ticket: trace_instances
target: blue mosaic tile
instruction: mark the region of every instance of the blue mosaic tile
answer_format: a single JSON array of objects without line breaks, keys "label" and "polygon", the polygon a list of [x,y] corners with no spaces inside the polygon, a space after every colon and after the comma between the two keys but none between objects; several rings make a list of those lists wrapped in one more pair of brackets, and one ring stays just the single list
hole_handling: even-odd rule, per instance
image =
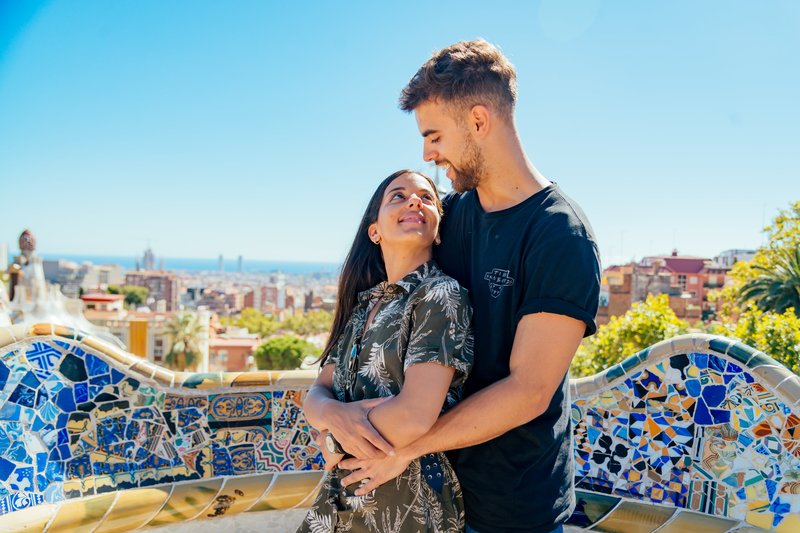
[{"label": "blue mosaic tile", "polygon": [[0,456],[0,479],[4,481],[8,480],[10,476],[13,472],[16,466],[14,463]]},{"label": "blue mosaic tile", "polygon": [[10,373],[10,369],[0,360],[0,384],[5,384],[7,381],[9,377]]},{"label": "blue mosaic tile", "polygon": [[68,380],[74,382],[80,382],[88,380],[88,376],[85,363],[79,356],[71,353],[68,353],[64,355],[59,366],[59,372]]},{"label": "blue mosaic tile", "polygon": [[58,408],[62,411],[69,412],[75,411],[77,407],[75,401],[72,388],[64,388],[58,392],[55,398],[55,403]]},{"label": "blue mosaic tile", "polygon": [[73,388],[75,401],[79,404],[88,401],[89,397],[88,388],[88,384],[84,382],[80,382],[75,384]]},{"label": "blue mosaic tile", "polygon": [[94,376],[101,374],[105,374],[109,373],[110,369],[109,365],[99,358],[91,354],[85,354],[85,360],[86,366],[89,375]]},{"label": "blue mosaic tile", "polygon": [[20,383],[14,390],[10,396],[8,402],[24,407],[33,407],[35,403],[35,390],[28,387]]},{"label": "blue mosaic tile", "polygon": [[26,352],[26,357],[37,376],[41,379],[45,380],[50,377],[57,366],[62,356],[62,352],[58,348],[43,342],[34,342],[32,348]]}]

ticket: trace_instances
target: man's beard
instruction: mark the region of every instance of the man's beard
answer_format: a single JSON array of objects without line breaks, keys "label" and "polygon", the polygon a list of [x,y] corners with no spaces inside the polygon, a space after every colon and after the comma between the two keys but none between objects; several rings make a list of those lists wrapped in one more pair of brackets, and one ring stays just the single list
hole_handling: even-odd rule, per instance
[{"label": "man's beard", "polygon": [[465,143],[464,163],[458,168],[453,168],[454,177],[452,181],[453,190],[458,193],[462,193],[477,188],[485,171],[485,161],[482,153],[476,144],[467,136]]}]

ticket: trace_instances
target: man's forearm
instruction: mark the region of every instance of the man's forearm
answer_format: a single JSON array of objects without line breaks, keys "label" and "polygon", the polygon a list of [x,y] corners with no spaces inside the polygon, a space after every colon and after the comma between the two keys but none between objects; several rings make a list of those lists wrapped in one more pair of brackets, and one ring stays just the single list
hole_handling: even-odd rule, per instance
[{"label": "man's forearm", "polygon": [[527,390],[510,376],[475,393],[441,416],[427,433],[401,451],[406,455],[414,458],[430,453],[468,447],[486,442],[539,416],[546,409],[547,402],[533,391]]}]

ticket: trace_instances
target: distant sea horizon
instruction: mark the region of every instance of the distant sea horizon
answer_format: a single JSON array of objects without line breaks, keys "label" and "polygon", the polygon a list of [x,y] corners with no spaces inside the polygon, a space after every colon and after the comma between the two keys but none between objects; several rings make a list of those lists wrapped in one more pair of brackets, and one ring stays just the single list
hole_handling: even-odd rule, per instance
[{"label": "distant sea horizon", "polygon": [[[243,258],[243,273],[263,273],[280,272],[288,274],[311,274],[315,273],[338,274],[341,264],[336,262],[315,262],[264,260],[249,260]],[[157,257],[155,263],[156,269],[160,268],[160,263],[163,258],[164,269],[171,271],[196,272],[218,272],[218,258],[183,258]],[[95,265],[110,264],[119,265],[129,270],[135,269],[137,258],[133,257],[80,254],[39,254],[44,260],[55,260],[62,259],[79,263],[89,261]],[[238,259],[225,259],[224,264],[224,273],[238,273]]]}]

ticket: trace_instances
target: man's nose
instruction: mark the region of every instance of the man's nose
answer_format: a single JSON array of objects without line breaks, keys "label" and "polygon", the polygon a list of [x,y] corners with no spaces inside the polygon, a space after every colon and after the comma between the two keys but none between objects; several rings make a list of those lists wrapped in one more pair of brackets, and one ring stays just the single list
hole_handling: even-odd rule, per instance
[{"label": "man's nose", "polygon": [[438,154],[437,153],[434,149],[423,146],[423,160],[427,162],[435,161]]}]

